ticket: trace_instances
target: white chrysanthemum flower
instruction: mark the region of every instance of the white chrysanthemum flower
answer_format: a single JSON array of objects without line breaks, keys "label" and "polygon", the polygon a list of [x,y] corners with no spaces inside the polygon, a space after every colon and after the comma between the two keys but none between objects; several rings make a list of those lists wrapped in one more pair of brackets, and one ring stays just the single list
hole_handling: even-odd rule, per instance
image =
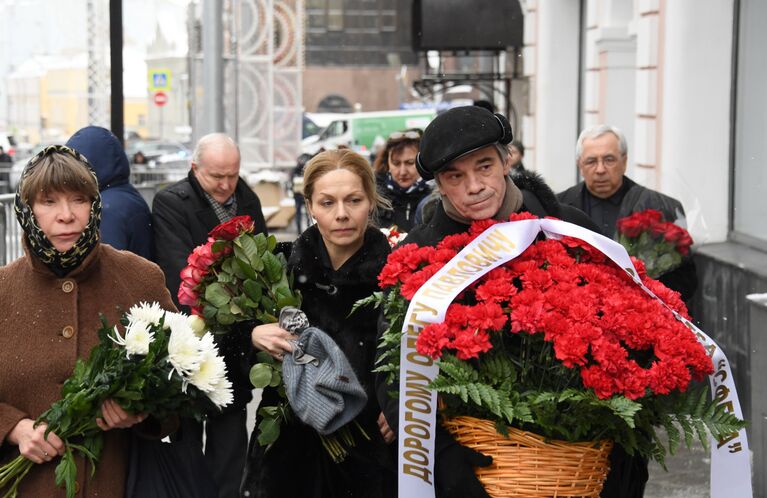
[{"label": "white chrysanthemum flower", "polygon": [[165,311],[160,306],[159,302],[154,302],[150,304],[145,302],[141,302],[137,305],[131,307],[127,316],[130,322],[141,321],[154,325],[158,325]]},{"label": "white chrysanthemum flower", "polygon": [[130,324],[126,331],[124,339],[124,345],[127,355],[146,355],[149,351],[149,347],[154,338],[154,334],[151,330],[151,325],[145,321],[138,320]]},{"label": "white chrysanthemum flower", "polygon": [[207,326],[203,318],[197,315],[192,315],[188,317],[189,325],[198,337],[202,337],[207,330]]},{"label": "white chrysanthemum flower", "polygon": [[125,347],[125,339],[120,333],[117,325],[116,324],[113,328],[114,335],[108,337],[114,342],[114,343],[123,347]]},{"label": "white chrysanthemum flower", "polygon": [[232,384],[227,378],[223,378],[215,387],[215,389],[207,394],[210,400],[219,408],[229,405],[233,402]]},{"label": "white chrysanthemum flower", "polygon": [[202,351],[202,360],[200,363],[199,369],[189,376],[189,382],[202,391],[208,393],[213,392],[218,384],[222,382],[226,377],[227,370],[223,358],[218,356],[215,349],[207,349]]},{"label": "white chrysanthemum flower", "polygon": [[187,377],[195,372],[199,369],[202,359],[202,353],[201,342],[189,325],[186,320],[172,320],[170,324],[170,335],[168,345],[169,360],[174,369],[179,372],[182,376]]},{"label": "white chrysanthemum flower", "polygon": [[171,329],[178,327],[188,326],[188,316],[182,313],[166,312],[165,317],[163,324],[163,328],[166,330]]}]

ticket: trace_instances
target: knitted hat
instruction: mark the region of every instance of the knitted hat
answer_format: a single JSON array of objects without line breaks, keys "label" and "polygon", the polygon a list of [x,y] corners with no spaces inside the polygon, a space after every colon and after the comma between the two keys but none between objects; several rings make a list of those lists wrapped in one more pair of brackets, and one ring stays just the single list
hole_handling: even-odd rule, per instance
[{"label": "knitted hat", "polygon": [[[298,340],[293,343],[293,353],[284,357],[282,371],[287,398],[295,414],[305,423],[324,435],[331,434],[353,420],[363,409],[367,401],[367,396],[344,354],[332,338],[318,328],[310,327],[301,332]],[[295,312],[291,311],[287,314],[295,320]],[[279,322],[283,324],[283,312]]]},{"label": "knitted hat", "polygon": [[416,166],[421,177],[428,180],[454,160],[464,155],[495,143],[508,144],[513,138],[511,127],[506,117],[500,114],[494,114],[484,108],[475,106],[465,106],[451,109],[437,116],[425,129],[420,144],[420,150],[416,159]]}]

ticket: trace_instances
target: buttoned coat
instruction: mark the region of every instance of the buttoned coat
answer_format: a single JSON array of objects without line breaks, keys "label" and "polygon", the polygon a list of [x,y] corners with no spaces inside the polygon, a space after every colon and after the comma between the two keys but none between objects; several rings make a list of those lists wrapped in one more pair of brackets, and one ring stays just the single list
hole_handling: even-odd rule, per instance
[{"label": "buttoned coat", "polygon": [[[122,313],[141,301],[158,301],[163,309],[175,310],[158,266],[127,251],[119,251],[107,245],[98,244],[80,266],[61,279],[56,276],[34,256],[27,255],[0,269],[0,396],[0,466],[18,455],[18,448],[5,440],[8,434],[22,418],[36,418],[60,397],[61,384],[72,374],[76,359],[86,357],[98,342],[97,330],[101,327],[99,313],[104,314],[109,323],[117,323]],[[105,432],[105,443],[95,477],[90,478],[90,469],[82,459],[78,459],[77,497],[123,497],[129,449],[129,431],[117,429]],[[19,497],[65,497],[64,490],[55,486],[54,471],[58,458],[51,462],[34,466],[24,480],[19,491]]]}]

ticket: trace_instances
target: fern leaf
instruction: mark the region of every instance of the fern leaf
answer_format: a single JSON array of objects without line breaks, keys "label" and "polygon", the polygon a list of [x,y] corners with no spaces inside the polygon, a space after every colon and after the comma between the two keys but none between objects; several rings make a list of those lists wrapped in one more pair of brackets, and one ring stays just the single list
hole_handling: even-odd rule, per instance
[{"label": "fern leaf", "polygon": [[607,405],[612,412],[623,420],[630,428],[634,429],[636,425],[634,416],[642,409],[642,405],[623,396],[616,396],[607,400]]},{"label": "fern leaf", "polygon": [[678,449],[681,441],[680,437],[680,433],[678,429],[671,418],[664,416],[661,420],[662,425],[666,431],[667,436],[669,445],[668,450],[671,455],[674,455]]}]

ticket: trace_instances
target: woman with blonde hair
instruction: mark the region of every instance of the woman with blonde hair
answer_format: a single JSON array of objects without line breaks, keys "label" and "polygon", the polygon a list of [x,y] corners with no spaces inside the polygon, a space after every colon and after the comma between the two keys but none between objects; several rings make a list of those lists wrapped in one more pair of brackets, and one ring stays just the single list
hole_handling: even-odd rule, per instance
[{"label": "woman with blonde hair", "polygon": [[[317,498],[353,497],[378,498],[395,496],[396,479],[387,444],[394,436],[383,421],[374,391],[373,373],[376,342],[377,311],[369,307],[359,309],[349,316],[355,302],[377,291],[377,277],[390,251],[388,242],[379,230],[370,224],[377,206],[386,207],[386,201],[378,195],[372,171],[366,159],[350,149],[321,152],[308,163],[304,173],[304,193],[307,209],[316,222],[293,243],[287,266],[303,298],[302,309],[312,325],[327,333],[344,353],[367,395],[367,403],[355,420],[370,439],[366,440],[354,429],[356,444],[343,462],[335,463],[324,448],[318,433],[295,417],[282,427],[278,440],[268,449],[260,446],[254,435],[251,440],[243,488],[243,496],[266,498],[282,496]],[[256,326],[252,332],[252,345],[280,360],[293,349],[290,341],[296,337],[276,324]],[[261,406],[270,406],[277,399],[274,391],[265,389]]]}]

